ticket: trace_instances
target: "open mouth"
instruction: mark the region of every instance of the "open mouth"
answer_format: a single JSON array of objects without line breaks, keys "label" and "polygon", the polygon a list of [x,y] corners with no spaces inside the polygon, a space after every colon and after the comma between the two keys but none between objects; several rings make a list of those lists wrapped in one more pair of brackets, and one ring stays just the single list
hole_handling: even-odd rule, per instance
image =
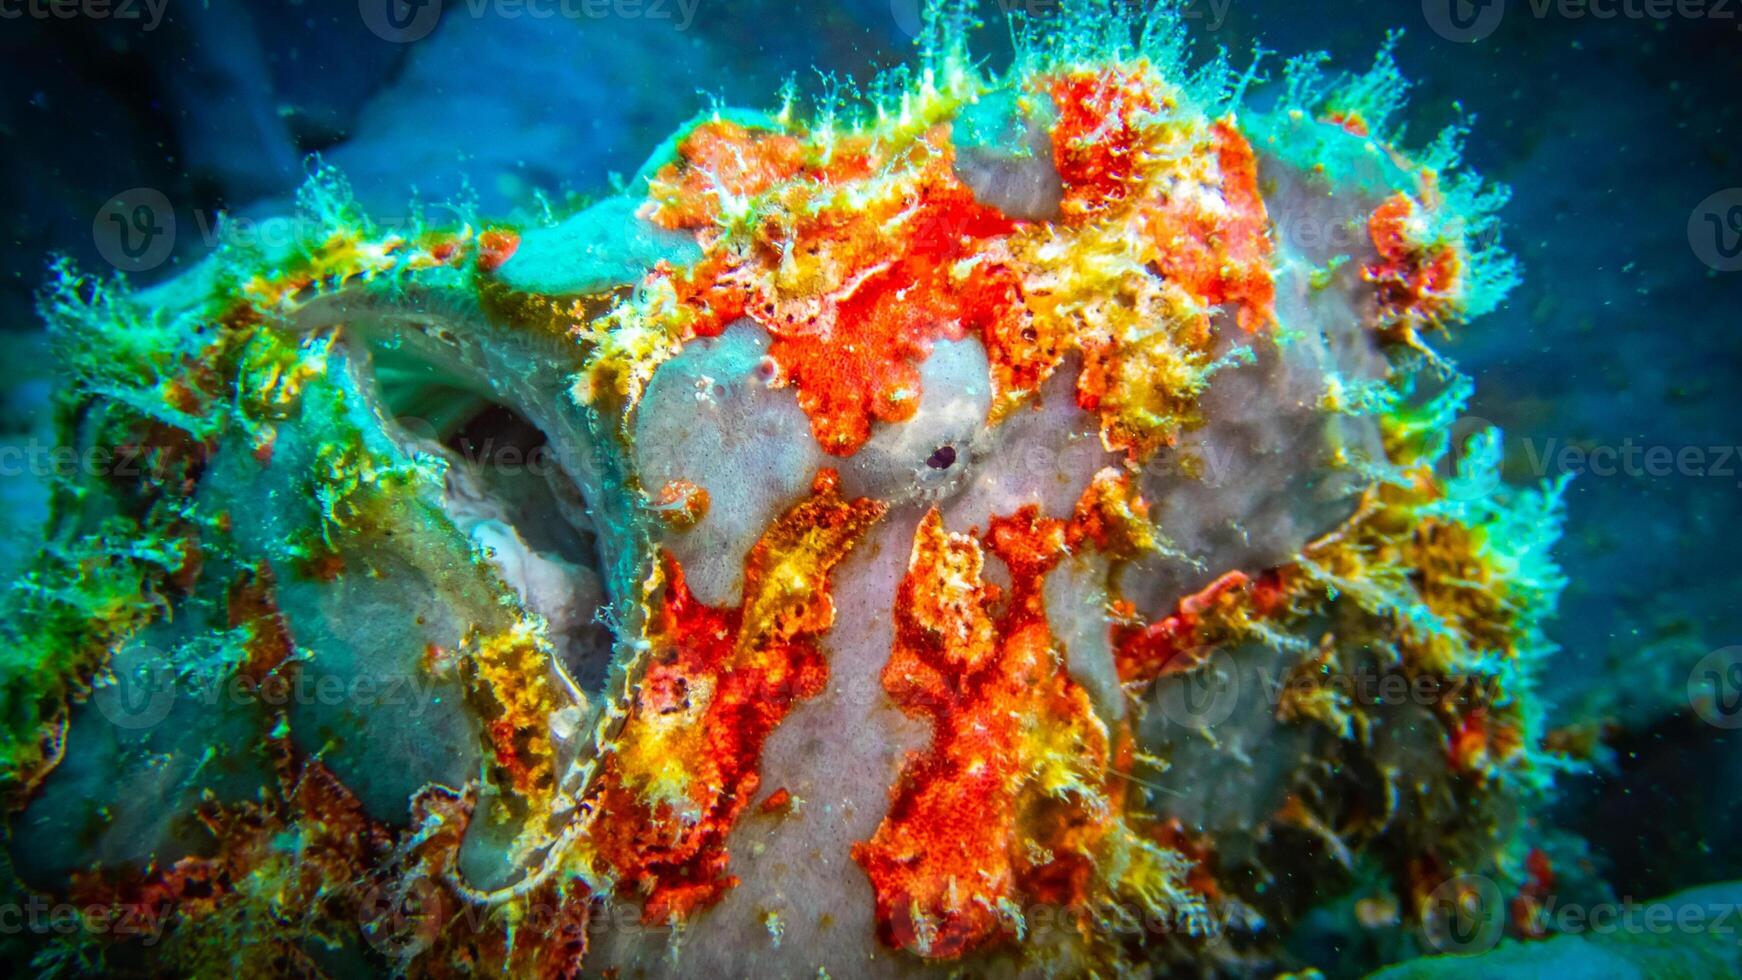
[{"label": "open mouth", "polygon": [[580,480],[566,463],[562,446],[499,393],[490,392],[465,365],[451,363],[427,343],[408,342],[408,330],[381,335],[369,331],[360,345],[367,351],[374,398],[392,436],[406,451],[438,457],[446,463],[442,508],[455,525],[488,560],[525,609],[543,617],[556,658],[555,666],[576,692],[594,700],[604,691],[613,656],[614,636],[602,617],[611,599],[601,539]]}]

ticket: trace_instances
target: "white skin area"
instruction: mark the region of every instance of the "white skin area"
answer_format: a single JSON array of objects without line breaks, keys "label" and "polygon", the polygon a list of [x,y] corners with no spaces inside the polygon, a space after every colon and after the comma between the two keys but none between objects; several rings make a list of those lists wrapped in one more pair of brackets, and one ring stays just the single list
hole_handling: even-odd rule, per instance
[{"label": "white skin area", "polygon": [[1049,626],[1065,654],[1067,668],[1075,679],[1083,685],[1100,715],[1109,722],[1121,719],[1126,715],[1125,697],[1121,688],[1113,655],[1106,585],[1109,563],[1105,557],[1091,552],[1066,556],[1043,582],[1042,590]]},{"label": "white skin area", "polygon": [[593,570],[531,549],[512,526],[497,520],[479,520],[466,529],[471,541],[484,550],[505,583],[515,591],[526,609],[535,611],[546,619],[551,636],[559,637],[591,622],[604,597],[599,577]]},{"label": "white skin area", "polygon": [[[911,541],[921,510],[912,506],[885,516],[832,575],[837,622],[822,644],[831,662],[826,691],[796,707],[765,743],[758,801],[783,786],[799,801],[795,811],[785,816],[763,815],[751,807],[730,836],[731,871],[742,879],[715,907],[691,919],[682,929],[674,958],[667,959],[669,932],[600,935],[594,964],[644,965],[660,976],[711,978],[733,976],[815,976],[819,965],[835,977],[888,977],[922,973],[918,963],[875,942],[874,897],[868,878],[850,858],[852,845],[874,834],[907,753],[923,749],[931,737],[928,725],[904,715],[882,691],[880,672],[894,641],[893,588],[905,572]],[[777,914],[784,932],[777,948],[772,942],[764,916]]]},{"label": "white skin area", "polygon": [[[1330,345],[1316,331],[1279,344],[1269,338],[1248,338],[1225,317],[1217,320],[1222,345],[1248,344],[1257,361],[1222,368],[1198,401],[1206,424],[1182,434],[1177,446],[1160,450],[1141,474],[1138,487],[1170,549],[1137,562],[1121,573],[1120,585],[1146,617],[1167,616],[1178,597],[1199,591],[1227,571],[1256,572],[1288,562],[1307,543],[1347,520],[1368,477],[1336,458],[1339,448],[1349,462],[1384,460],[1377,423],[1372,419],[1327,414],[1321,405],[1327,371],[1337,369]],[[1294,301],[1279,289],[1279,308]],[[1348,330],[1362,329],[1351,319]]]},{"label": "white skin area", "polygon": [[[1305,544],[1341,524],[1351,514],[1360,491],[1371,479],[1357,467],[1386,458],[1375,418],[1328,413],[1320,403],[1333,373],[1348,385],[1385,378],[1389,365],[1368,325],[1377,319],[1373,289],[1362,280],[1361,269],[1378,258],[1366,231],[1366,220],[1384,195],[1357,189],[1332,190],[1322,179],[1279,163],[1260,151],[1260,176],[1274,228],[1276,311],[1282,343],[1245,336],[1225,310],[1214,320],[1223,351],[1233,344],[1250,344],[1257,362],[1222,369],[1199,400],[1199,411],[1207,424],[1183,434],[1177,446],[1162,450],[1146,467],[1139,486],[1158,526],[1176,553],[1156,556],[1122,572],[1119,585],[1147,617],[1167,615],[1177,598],[1202,588],[1228,570],[1255,572],[1290,560]],[[1343,260],[1326,276],[1332,261]]]},{"label": "white skin area", "polygon": [[[849,497],[870,497],[895,505],[919,499],[945,499],[961,490],[973,447],[983,443],[991,397],[989,366],[983,346],[975,339],[937,341],[920,369],[921,384],[920,401],[913,417],[901,424],[876,424],[869,439],[850,457],[832,462],[842,477],[842,492]],[[936,454],[946,446],[955,454],[948,466],[932,466],[929,461],[935,457],[940,464],[947,458]]]},{"label": "white skin area", "polygon": [[751,321],[738,321],[716,338],[694,340],[656,372],[635,412],[633,457],[646,492],[654,496],[668,481],[685,480],[708,492],[709,506],[703,519],[691,529],[661,542],[683,566],[689,588],[703,604],[733,608],[741,602],[744,558],[772,520],[807,493],[817,469],[828,459],[812,436],[810,423],[790,388],[773,387],[764,366],[768,335]]},{"label": "white skin area", "polygon": [[1008,89],[982,96],[954,119],[951,143],[956,147],[955,173],[973,192],[977,200],[1015,218],[1033,221],[1057,220],[1064,187],[1052,160],[1051,123],[1058,116],[1051,95],[1028,93],[1021,96]]},{"label": "white skin area", "polygon": [[553,641],[579,631],[592,621],[605,597],[602,583],[596,570],[578,565],[559,556],[532,549],[503,512],[503,508],[487,497],[460,465],[448,471],[444,509],[457,528],[477,547],[482,550],[505,584],[515,591],[524,607],[544,617]]}]

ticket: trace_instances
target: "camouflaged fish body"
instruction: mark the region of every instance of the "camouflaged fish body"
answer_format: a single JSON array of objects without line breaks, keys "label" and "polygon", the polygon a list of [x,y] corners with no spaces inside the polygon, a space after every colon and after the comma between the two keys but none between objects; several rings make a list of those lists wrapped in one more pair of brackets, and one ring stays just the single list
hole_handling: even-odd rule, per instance
[{"label": "camouflaged fish body", "polygon": [[[1416,929],[1430,894],[1465,871],[1516,874],[1518,817],[1540,798],[1549,768],[1529,681],[1560,580],[1546,553],[1558,526],[1558,492],[1501,486],[1493,438],[1454,425],[1470,385],[1430,348],[1432,336],[1494,306],[1514,280],[1490,215],[1504,196],[1455,168],[1455,133],[1411,158],[1391,126],[1402,89],[1386,52],[1368,75],[1326,80],[1304,59],[1257,95],[1222,63],[1188,73],[1177,18],[1131,25],[1088,3],[1049,41],[1029,37],[1010,72],[992,78],[967,64],[961,31],[935,14],[920,71],[893,75],[862,108],[710,113],[680,130],[623,193],[544,225],[375,229],[323,170],[303,195],[319,236],[281,256],[233,247],[182,279],[139,293],[64,272],[43,302],[69,366],[61,428],[69,445],[136,461],[58,486],[49,546],[8,611],[7,742],[14,868],[29,888],[149,910],[166,931],[150,948],[88,936],[55,955],[108,956],[152,971],[348,969],[539,974],[636,966],[677,974],[1088,971],[1272,963],[1292,921],[1354,879],[1386,881]],[[1377,698],[1364,685],[1390,676],[1432,695]]]}]

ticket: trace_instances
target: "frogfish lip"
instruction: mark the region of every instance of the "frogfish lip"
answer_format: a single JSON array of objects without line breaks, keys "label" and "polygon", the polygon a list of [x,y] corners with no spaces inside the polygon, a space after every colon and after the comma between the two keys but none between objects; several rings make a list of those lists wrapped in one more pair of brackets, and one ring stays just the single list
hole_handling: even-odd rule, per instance
[{"label": "frogfish lip", "polygon": [[588,445],[574,437],[575,428],[556,419],[563,399],[560,378],[539,370],[533,358],[513,351],[505,359],[531,367],[512,383],[503,383],[482,341],[411,325],[354,321],[344,328],[385,432],[408,453],[440,461],[444,468],[443,508],[456,527],[482,552],[527,609],[545,618],[556,657],[553,665],[570,689],[583,695],[602,691],[611,655],[612,637],[598,616],[609,600],[598,529],[591,511],[600,495]]}]

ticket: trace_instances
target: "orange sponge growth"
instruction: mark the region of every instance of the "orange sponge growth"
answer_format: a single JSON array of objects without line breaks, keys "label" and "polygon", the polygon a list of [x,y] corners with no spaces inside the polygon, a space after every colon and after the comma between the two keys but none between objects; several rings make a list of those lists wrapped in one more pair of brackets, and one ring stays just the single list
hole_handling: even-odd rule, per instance
[{"label": "orange sponge growth", "polygon": [[1423,326],[1436,328],[1455,316],[1460,304],[1458,295],[1462,266],[1459,250],[1450,246],[1423,241],[1423,210],[1413,198],[1401,192],[1390,197],[1375,210],[1369,220],[1369,233],[1381,259],[1364,270],[1367,279],[1377,284],[1382,324],[1408,337]]},{"label": "orange sponge growth", "polygon": [[839,493],[835,472],[820,471],[811,496],[779,518],[748,555],[743,604],[735,610],[702,605],[687,589],[681,567],[668,556],[665,561],[666,585],[657,630],[665,649],[646,669],[618,751],[607,756],[591,802],[597,811],[612,814],[594,826],[593,841],[600,865],[647,897],[642,915],[649,923],[673,921],[714,902],[737,882],[727,871],[726,837],[758,792],[762,744],[796,704],[820,692],[828,677],[828,664],[813,641],[834,622],[827,573],[883,514],[884,505],[867,500],[847,501]]},{"label": "orange sponge growth", "polygon": [[995,519],[985,541],[1010,570],[1014,585],[1006,598],[982,579],[983,551],[973,537],[947,533],[935,508],[922,521],[897,599],[897,641],[882,676],[885,689],[908,713],[930,720],[934,735],[930,750],[910,758],[894,791],[889,812],[871,840],[857,845],[852,853],[874,884],[879,935],[885,943],[936,959],[952,958],[1019,932],[1024,904],[1043,902],[1077,910],[1086,902],[1095,876],[1093,854],[1111,819],[1098,789],[1076,781],[1105,768],[1110,742],[1084,690],[1069,677],[1054,654],[1040,587],[1044,577],[1065,554],[1067,526],[1029,507],[1012,517]]},{"label": "orange sponge growth", "polygon": [[[694,331],[714,334],[738,316],[750,316],[771,334],[770,356],[780,367],[779,383],[794,385],[820,445],[833,455],[850,456],[869,436],[872,421],[906,421],[918,405],[919,371],[934,340],[980,333],[989,341],[1016,333],[1003,326],[1020,308],[1016,277],[1005,262],[987,261],[992,240],[1013,230],[1017,223],[975,200],[953,174],[947,134],[941,130],[896,151],[863,137],[845,139],[823,160],[813,143],[721,122],[701,125],[679,146],[679,160],[663,169],[653,182],[654,220],[668,227],[701,230],[710,250],[701,265],[681,276],[678,296],[698,309]],[[753,198],[755,220],[745,237],[716,234],[715,227],[727,224]],[[872,167],[902,175],[886,186],[867,178]]]}]

